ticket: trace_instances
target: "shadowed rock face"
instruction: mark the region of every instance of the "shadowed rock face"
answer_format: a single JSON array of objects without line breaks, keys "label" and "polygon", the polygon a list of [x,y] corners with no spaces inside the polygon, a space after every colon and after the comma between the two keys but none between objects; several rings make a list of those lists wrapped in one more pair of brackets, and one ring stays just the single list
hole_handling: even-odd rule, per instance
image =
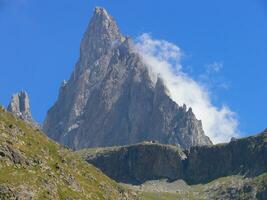
[{"label": "shadowed rock face", "polygon": [[186,106],[181,107],[171,100],[162,80],[158,79],[156,83],[151,82],[147,68],[135,49],[132,41],[121,34],[116,23],[104,8],[96,8],[87,30],[83,38],[80,51],[80,57],[72,74],[68,82],[64,81],[60,89],[58,100],[55,104],[48,112],[44,125],[44,130],[48,136],[63,144],[75,149],[90,147],[109,146],[131,144],[147,140],[157,140],[162,143],[169,144],[177,144],[184,148],[188,148],[195,145],[200,145],[211,144],[210,140],[203,132],[201,121],[197,120],[191,109],[187,110]]},{"label": "shadowed rock face", "polygon": [[97,149],[96,154],[87,154],[83,155],[88,162],[98,167],[99,168],[110,177],[120,182],[135,184],[139,184],[144,182],[147,180],[153,180],[161,178],[167,178],[171,180],[175,180],[182,177],[183,171],[183,167],[182,162],[186,157],[180,148],[174,146],[155,144],[143,143],[135,145],[116,148],[107,148],[102,151]]},{"label": "shadowed rock face", "polygon": [[189,150],[182,151],[179,147],[156,144],[140,144],[123,147],[89,150],[81,150],[81,154],[87,162],[91,163],[100,169],[109,176],[118,181],[132,184],[141,183],[150,180],[166,178],[170,180],[181,179],[185,180],[189,184],[193,184],[206,183],[221,177],[236,175],[243,175],[246,177],[254,177],[267,172],[267,133],[266,131],[259,135],[233,141],[227,144],[222,144],[210,146],[193,147]]},{"label": "shadowed rock face", "polygon": [[267,171],[267,131],[265,131],[259,135],[233,141],[227,144],[213,145],[215,146],[192,147],[187,154],[188,159],[185,161],[186,175],[188,183],[198,183],[207,182],[215,179],[220,177],[232,175],[241,174],[250,177],[256,176]]}]

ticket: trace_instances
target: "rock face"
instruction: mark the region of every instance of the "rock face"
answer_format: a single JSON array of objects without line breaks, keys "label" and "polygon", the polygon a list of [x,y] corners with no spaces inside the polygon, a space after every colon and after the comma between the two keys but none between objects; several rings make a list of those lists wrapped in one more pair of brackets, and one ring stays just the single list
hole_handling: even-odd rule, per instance
[{"label": "rock face", "polygon": [[10,103],[9,104],[7,108],[8,111],[14,114],[21,119],[29,122],[33,122],[33,120],[30,109],[30,103],[28,95],[25,91],[24,91],[17,93],[13,95]]},{"label": "rock face", "polygon": [[193,147],[186,153],[188,158],[185,162],[186,173],[187,181],[192,184],[197,183],[204,183],[215,179],[221,177],[233,175],[240,174],[244,175],[248,177],[252,177],[257,176],[267,171],[267,131],[265,131],[259,135],[237,140],[232,141],[227,144],[214,145],[214,146]]},{"label": "rock face", "polygon": [[151,80],[148,69],[137,52],[131,39],[122,35],[112,17],[102,8],[96,8],[87,30],[81,43],[80,56],[73,73],[68,81],[64,81],[60,89],[58,100],[53,107],[49,110],[44,123],[44,131],[53,139],[74,149],[79,149],[89,147],[109,146],[131,144],[147,140],[156,140],[162,143],[169,144],[177,144],[184,148],[192,147],[190,146],[212,144],[210,140],[203,132],[201,121],[197,120],[191,109],[187,109],[186,106],[180,106],[170,99],[168,92],[160,78],[154,84]]},{"label": "rock face", "polygon": [[83,150],[80,152],[86,161],[96,166],[109,176],[118,181],[133,184],[140,183],[151,180],[166,178],[170,180],[183,179],[189,184],[193,184],[206,183],[221,177],[236,175],[243,175],[246,177],[255,177],[267,172],[267,131],[259,135],[233,141],[227,144],[222,144],[211,146],[207,146],[193,147],[189,150],[182,151],[179,147],[169,146],[157,144],[141,144],[123,147],[89,150],[91,151]]},{"label": "rock face", "polygon": [[186,156],[179,147],[171,146],[167,145],[144,143],[134,145],[115,148],[117,147],[108,148],[102,151],[101,150],[97,150],[96,154],[94,154],[84,155],[86,160],[90,163],[98,167],[111,178],[121,182],[127,183],[138,184],[145,182],[147,180],[154,180],[162,178],[167,178],[171,180],[175,180],[182,177],[183,171],[183,167],[182,162],[186,157]]}]

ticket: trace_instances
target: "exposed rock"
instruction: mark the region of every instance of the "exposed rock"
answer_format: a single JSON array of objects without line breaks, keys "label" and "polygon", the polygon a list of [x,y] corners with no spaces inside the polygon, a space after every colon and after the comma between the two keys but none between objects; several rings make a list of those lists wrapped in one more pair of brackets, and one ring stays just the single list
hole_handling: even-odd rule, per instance
[{"label": "exposed rock", "polygon": [[32,120],[32,116],[30,110],[29,98],[27,93],[23,91],[24,92],[15,93],[17,94],[12,95],[12,98],[10,103],[8,106],[7,110],[10,112],[11,112],[20,118],[27,121],[31,121]]},{"label": "exposed rock", "polygon": [[80,154],[84,157],[86,161],[96,166],[109,176],[120,182],[135,184],[144,182],[150,180],[166,178],[170,180],[183,179],[189,184],[207,183],[218,178],[233,175],[241,175],[247,177],[255,177],[267,172],[267,132],[263,132],[262,134],[234,141],[227,144],[222,144],[211,146],[207,146],[193,147],[189,150],[182,151],[179,147],[169,146],[150,143],[146,143],[123,147],[111,148],[82,150]]},{"label": "exposed rock", "polygon": [[156,179],[167,178],[171,180],[175,180],[181,177],[183,173],[183,169],[182,160],[186,157],[184,153],[178,147],[149,143],[144,143],[135,145],[116,148],[108,148],[102,151],[97,149],[96,154],[85,155],[87,161],[99,168],[106,174],[113,179],[117,181],[126,183],[139,184],[144,182],[147,180],[152,180]]},{"label": "exposed rock", "polygon": [[5,184],[0,184],[0,199],[3,200],[32,200],[34,197],[34,192],[30,189],[22,185],[18,187],[15,187],[9,186]]},{"label": "exposed rock", "polygon": [[211,146],[196,147],[192,147],[188,153],[187,159],[185,164],[187,169],[185,176],[188,182],[192,184],[199,183],[204,183],[215,179],[221,177],[232,175],[241,174],[248,177],[255,176],[259,175],[267,171],[267,132],[264,132],[258,135],[236,140],[231,142],[227,144],[222,144]]},{"label": "exposed rock", "polygon": [[74,149],[78,149],[90,147],[110,146],[132,144],[148,140],[156,140],[161,143],[170,144],[177,144],[184,148],[188,148],[192,146],[199,145],[211,144],[210,140],[203,132],[201,121],[197,120],[191,109],[187,110],[185,106],[181,107],[171,100],[165,87],[163,81],[159,78],[156,84],[151,80],[148,70],[138,53],[137,54],[131,39],[122,35],[116,23],[104,8],[96,8],[87,30],[81,43],[80,56],[73,73],[68,81],[62,84],[57,102],[48,112],[44,125],[44,131],[53,139]]},{"label": "exposed rock", "polygon": [[9,104],[6,110],[12,113],[21,119],[31,124],[36,127],[39,127],[39,125],[33,120],[32,115],[30,109],[30,101],[27,92],[23,91],[20,92],[13,95],[12,96],[11,102]]},{"label": "exposed rock", "polygon": [[25,157],[18,151],[14,149],[9,146],[0,146],[0,159],[5,158],[9,159],[12,163],[17,164],[25,164]]}]

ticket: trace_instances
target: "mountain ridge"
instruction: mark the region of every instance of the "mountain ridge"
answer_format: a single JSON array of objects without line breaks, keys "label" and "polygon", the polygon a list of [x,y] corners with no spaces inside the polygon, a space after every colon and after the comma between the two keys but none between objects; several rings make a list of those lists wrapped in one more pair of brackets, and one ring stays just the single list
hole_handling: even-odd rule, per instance
[{"label": "mountain ridge", "polygon": [[209,182],[222,177],[236,175],[242,175],[246,177],[254,177],[267,172],[267,130],[260,134],[222,144],[201,146],[192,147],[188,150],[183,150],[177,146],[167,145],[151,142],[146,142],[127,146],[117,147],[89,149],[85,149],[78,152],[88,162],[99,168],[105,173],[117,181],[133,184],[137,183],[139,184],[146,181],[165,178],[171,181],[179,179],[182,179],[189,184],[200,184]]}]

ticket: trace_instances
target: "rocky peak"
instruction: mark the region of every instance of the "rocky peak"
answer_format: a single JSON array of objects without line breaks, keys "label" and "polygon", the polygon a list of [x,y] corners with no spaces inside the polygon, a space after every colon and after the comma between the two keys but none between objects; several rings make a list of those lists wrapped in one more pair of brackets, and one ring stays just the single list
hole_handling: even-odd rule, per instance
[{"label": "rocky peak", "polygon": [[33,120],[32,115],[30,109],[30,102],[29,97],[26,91],[22,91],[12,95],[11,101],[8,106],[6,110],[12,113],[21,119],[27,122],[28,122],[34,126],[39,128],[40,126]]},{"label": "rocky peak", "polygon": [[125,39],[121,34],[119,29],[116,23],[113,19],[104,8],[96,7],[88,27],[84,35],[81,45],[81,56],[80,63],[82,63],[83,67],[89,67],[95,61],[108,52],[114,44],[120,43]]},{"label": "rocky peak", "polygon": [[122,36],[116,23],[104,8],[96,8],[82,41],[80,57],[70,79],[62,84],[58,100],[55,104],[48,112],[44,125],[44,131],[52,138],[59,142],[69,146],[75,149],[90,147],[109,146],[131,144],[148,140],[156,140],[162,143],[176,144],[186,148],[197,145],[211,144],[211,142],[205,135],[201,123],[193,115],[180,107],[169,97],[167,88],[159,76],[156,83],[150,78],[148,69],[139,54],[135,50],[133,41],[128,37]]},{"label": "rocky peak", "polygon": [[193,109],[190,107],[187,112],[188,115],[190,116],[194,116]]}]

